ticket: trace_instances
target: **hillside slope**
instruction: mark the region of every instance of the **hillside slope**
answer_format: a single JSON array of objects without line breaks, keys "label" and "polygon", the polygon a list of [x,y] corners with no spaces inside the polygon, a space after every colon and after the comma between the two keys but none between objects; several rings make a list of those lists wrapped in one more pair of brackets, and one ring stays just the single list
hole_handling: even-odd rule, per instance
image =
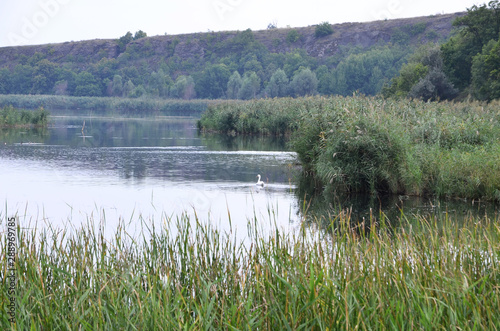
[{"label": "hillside slope", "polygon": [[[333,25],[334,34],[317,39],[314,34],[314,26],[297,28],[282,28],[258,31],[254,31],[255,40],[265,45],[270,53],[286,53],[298,49],[304,49],[308,55],[317,58],[321,58],[335,55],[341,47],[360,47],[365,49],[378,44],[394,41],[395,34],[399,34],[399,38],[409,37],[408,42],[412,44],[417,44],[445,39],[450,35],[453,20],[465,13],[452,14],[381,21],[362,23],[346,23]],[[125,53],[119,53],[118,39],[109,40],[91,40],[53,44],[11,47],[0,47],[0,67],[7,67],[11,68],[20,63],[24,57],[31,57],[36,53],[43,53],[49,61],[60,64],[69,63],[76,63],[78,67],[84,68],[90,63],[94,63],[104,58],[118,58]],[[216,46],[232,39],[238,34],[235,30],[228,32],[214,32],[146,37],[132,42],[126,47],[139,47],[148,49],[148,62],[157,63],[162,59],[177,56],[184,59],[191,58],[204,58],[207,54],[212,54]],[[300,37],[296,42],[287,42],[287,36],[291,30],[296,30]],[[223,48],[216,51],[218,55],[222,56],[232,50]],[[412,36],[412,27],[423,31],[414,31]]]},{"label": "hillside slope", "polygon": [[356,91],[370,95],[379,94],[383,85],[396,75],[401,67],[418,46],[431,42],[438,43],[448,39],[453,29],[453,21],[465,13],[359,23],[345,23],[326,26],[332,33],[319,37],[315,30],[323,25],[298,28],[277,28],[258,31],[239,31],[213,32],[145,37],[132,38],[130,33],[118,39],[69,42],[54,44],[0,48],[0,94],[53,94],[74,96],[159,97],[163,98],[246,99],[258,97],[275,97],[319,94],[328,95],[334,94],[348,95]]}]

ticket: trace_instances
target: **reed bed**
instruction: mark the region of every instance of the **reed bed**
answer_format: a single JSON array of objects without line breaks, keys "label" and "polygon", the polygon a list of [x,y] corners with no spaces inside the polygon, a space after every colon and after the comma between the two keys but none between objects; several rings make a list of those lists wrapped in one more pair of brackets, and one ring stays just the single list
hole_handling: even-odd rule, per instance
[{"label": "reed bed", "polygon": [[39,109],[33,111],[15,108],[11,106],[6,106],[0,109],[0,128],[19,128],[42,127],[46,127],[48,123],[49,112],[42,107],[38,108]]},{"label": "reed bed", "polygon": [[83,111],[87,110],[115,112],[128,115],[148,115],[158,113],[163,115],[188,116],[199,115],[206,110],[208,104],[215,103],[218,101],[206,100],[182,100],[170,99],[148,98],[138,98],[134,99],[130,98],[106,97],[80,97],[49,95],[0,95],[0,106],[12,106],[25,109],[35,109],[41,107],[52,110],[58,110]]},{"label": "reed bed", "polygon": [[200,129],[237,134],[290,134],[292,148],[297,153],[305,172],[320,190],[328,192],[356,192],[402,194],[406,195],[468,198],[500,201],[500,108],[498,101],[487,104],[475,102],[454,103],[446,102],[424,102],[416,100],[387,100],[378,98],[354,96],[350,97],[311,97],[295,99],[268,99],[235,104],[213,105],[203,115],[199,123]]},{"label": "reed bed", "polygon": [[[295,232],[284,232],[277,228],[266,234],[260,229],[258,219],[249,220],[247,244],[236,240],[235,235],[184,215],[164,219],[164,226],[159,229],[142,219],[142,237],[133,239],[121,225],[112,238],[104,238],[102,226],[90,225],[104,220],[89,220],[89,225],[76,231],[65,229],[50,229],[37,232],[17,227],[16,298],[16,325],[9,324],[6,313],[0,315],[0,326],[3,330],[58,329],[93,330],[119,329],[192,330],[240,330],[427,329],[495,330],[500,328],[500,219],[472,218],[459,225],[449,218],[444,222],[401,215],[399,228],[389,228],[383,215],[369,222],[370,231],[360,231],[364,226],[352,227],[349,212],[340,212],[332,221],[326,232],[303,226]],[[2,276],[1,309],[7,312],[6,247],[2,239],[0,272]]]}]

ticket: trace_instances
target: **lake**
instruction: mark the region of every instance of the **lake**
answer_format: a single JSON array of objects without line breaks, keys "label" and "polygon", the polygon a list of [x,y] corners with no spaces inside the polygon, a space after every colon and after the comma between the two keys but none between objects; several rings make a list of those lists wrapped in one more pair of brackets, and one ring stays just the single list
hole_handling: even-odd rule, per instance
[{"label": "lake", "polygon": [[[296,227],[300,222],[298,203],[294,193],[295,154],[287,150],[284,139],[255,137],[225,137],[200,134],[196,127],[196,119],[186,117],[125,118],[86,116],[52,116],[49,128],[44,131],[8,131],[3,134],[0,149],[0,174],[2,209],[9,216],[17,214],[23,227],[45,226],[62,227],[69,225],[77,228],[79,224],[105,219],[107,231],[112,233],[120,220],[126,222],[130,232],[134,232],[141,219],[160,224],[168,217],[196,213],[200,221],[214,223],[226,230],[235,229],[246,235],[247,222],[256,216],[261,220],[269,220],[283,228]],[[257,174],[261,174],[265,188],[256,187]],[[265,222],[264,229],[272,223]]]},{"label": "lake", "polygon": [[[89,113],[85,116],[52,116],[49,128],[45,130],[3,130],[0,143],[0,196],[2,203],[0,219],[17,214],[23,227],[69,227],[77,228],[82,224],[100,224],[105,221],[107,234],[113,234],[120,221],[125,224],[129,233],[138,233],[143,221],[157,225],[165,224],[166,219],[184,214],[198,217],[200,222],[214,224],[226,232],[235,231],[241,239],[246,236],[248,223],[257,220],[263,231],[276,228],[297,229],[304,219],[302,211],[308,205],[308,215],[326,215],[348,208],[354,220],[368,219],[371,209],[377,216],[380,209],[394,221],[398,218],[402,207],[407,215],[414,214],[461,218],[471,213],[479,216],[496,214],[495,206],[475,201],[457,200],[437,201],[426,198],[357,196],[344,198],[316,199],[309,205],[310,196],[297,187],[300,170],[296,163],[296,155],[288,149],[284,138],[258,137],[233,137],[200,134],[196,127],[196,119],[189,117],[157,117],[151,118],[99,117]],[[266,184],[264,188],[255,186],[258,173]]]}]

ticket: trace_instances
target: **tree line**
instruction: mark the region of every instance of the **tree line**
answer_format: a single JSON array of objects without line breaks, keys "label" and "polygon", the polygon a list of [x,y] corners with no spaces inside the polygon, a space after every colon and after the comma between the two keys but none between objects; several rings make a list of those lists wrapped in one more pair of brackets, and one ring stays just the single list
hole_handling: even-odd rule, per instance
[{"label": "tree line", "polygon": [[[498,1],[491,1],[488,5],[474,6],[454,22],[457,32],[443,44],[433,43],[417,48],[408,43],[409,36],[425,33],[425,25],[418,24],[402,28],[394,32],[390,43],[373,47],[367,50],[354,47],[340,48],[335,55],[320,59],[311,56],[303,49],[296,49],[287,53],[273,53],[257,40],[250,29],[236,33],[235,37],[220,41],[211,34],[206,34],[207,48],[204,57],[194,56],[182,58],[173,53],[178,42],[173,42],[160,62],[153,65],[147,60],[154,52],[148,39],[140,46],[132,41],[147,37],[145,32],[128,33],[117,40],[118,50],[121,55],[116,58],[103,57],[100,61],[86,64],[83,69],[79,66],[84,59],[79,59],[62,65],[49,61],[47,54],[37,53],[30,57],[20,56],[19,64],[12,68],[0,68],[0,94],[47,94],[102,97],[107,96],[136,98],[147,97],[190,99],[243,99],[313,95],[349,95],[355,92],[368,95],[382,94],[387,97],[410,97],[428,100],[449,99],[470,95],[481,100],[491,100],[499,97],[500,47],[499,39],[500,11]],[[333,33],[330,23],[324,22],[317,26],[315,37],[321,38]],[[291,28],[284,42],[292,44],[303,38],[297,30]]]},{"label": "tree line", "polygon": [[407,97],[420,98],[426,100],[452,99],[457,98],[463,99],[469,97],[484,101],[489,101],[500,98],[500,2],[496,0],[482,5],[475,5],[468,9],[465,16],[457,18],[453,23],[457,28],[457,32],[446,42],[441,45],[428,45],[421,48],[410,57],[408,63],[403,65],[398,75],[392,79],[390,83],[384,87],[383,94],[387,97]]}]

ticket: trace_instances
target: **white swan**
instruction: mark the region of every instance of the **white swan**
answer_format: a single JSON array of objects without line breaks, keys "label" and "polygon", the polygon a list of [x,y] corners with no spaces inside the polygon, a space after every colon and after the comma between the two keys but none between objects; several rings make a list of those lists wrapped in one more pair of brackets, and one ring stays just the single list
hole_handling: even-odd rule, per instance
[{"label": "white swan", "polygon": [[264,183],[265,182],[261,181],[261,175],[259,174],[257,175],[258,179],[258,180],[256,184],[258,186],[264,187]]}]

